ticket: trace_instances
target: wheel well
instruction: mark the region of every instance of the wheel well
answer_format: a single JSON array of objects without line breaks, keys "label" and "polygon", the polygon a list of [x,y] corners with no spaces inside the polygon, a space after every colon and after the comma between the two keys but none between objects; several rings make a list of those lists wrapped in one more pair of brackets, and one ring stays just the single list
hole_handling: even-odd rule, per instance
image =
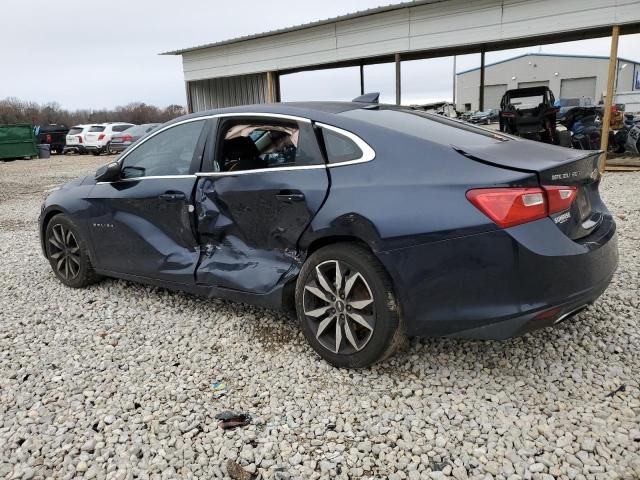
[{"label": "wheel well", "polygon": [[[370,247],[366,242],[359,238],[354,236],[343,236],[334,236],[324,237],[314,240],[308,247],[305,254],[305,259],[321,248],[331,245],[341,243],[356,243],[371,251]],[[296,277],[288,281],[285,285],[283,289],[282,305],[284,310],[295,318],[295,290],[297,279],[297,274]]]},{"label": "wheel well", "polygon": [[312,242],[307,249],[306,254],[306,258],[312,254],[319,249],[333,244],[346,242],[359,244],[369,250],[371,250],[368,244],[359,238],[354,236],[331,236],[317,239]]},{"label": "wheel well", "polygon": [[46,215],[42,223],[42,229],[41,233],[42,237],[43,238],[47,228],[48,224],[52,218],[56,215],[63,213],[61,210],[50,210]]}]

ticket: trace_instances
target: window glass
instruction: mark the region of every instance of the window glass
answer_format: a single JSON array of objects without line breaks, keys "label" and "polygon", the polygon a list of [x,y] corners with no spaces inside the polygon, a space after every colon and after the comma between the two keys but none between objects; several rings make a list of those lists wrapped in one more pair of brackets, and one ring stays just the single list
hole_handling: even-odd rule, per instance
[{"label": "window glass", "polygon": [[121,132],[131,127],[133,125],[117,125],[112,127],[112,131],[115,132]]},{"label": "window glass", "polygon": [[355,160],[361,158],[363,154],[360,148],[350,139],[338,133],[322,127],[323,138],[329,163],[334,163]]},{"label": "window glass", "polygon": [[106,129],[105,128],[104,126],[92,126],[91,128],[90,126],[89,132],[93,132],[91,133],[98,132],[102,132]]},{"label": "window glass", "polygon": [[175,126],[164,131],[149,139],[140,145],[124,158],[122,171],[124,178],[131,178],[149,176],[182,175],[190,174],[192,162],[197,143],[204,124],[204,119]]},{"label": "window glass", "polygon": [[490,132],[472,125],[438,115],[434,115],[418,111],[399,109],[387,109],[381,108],[377,110],[363,109],[357,109],[341,113],[339,115],[363,121],[381,127],[441,144],[454,145],[468,145],[491,144],[504,140],[504,136],[499,136],[499,132]]},{"label": "window glass", "polygon": [[220,127],[221,135],[218,151],[211,167],[216,172],[220,171],[224,172],[323,164],[324,161],[314,132],[310,122],[301,122],[264,118],[229,119]]},{"label": "window glass", "polygon": [[82,127],[73,127],[69,130],[68,134],[71,135],[80,134],[82,131],[83,130]]}]

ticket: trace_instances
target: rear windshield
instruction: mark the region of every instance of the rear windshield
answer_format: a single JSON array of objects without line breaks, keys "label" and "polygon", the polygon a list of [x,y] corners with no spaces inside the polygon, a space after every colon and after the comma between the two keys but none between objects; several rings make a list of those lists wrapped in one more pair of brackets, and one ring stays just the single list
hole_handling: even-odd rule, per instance
[{"label": "rear windshield", "polygon": [[130,127],[125,130],[124,130],[127,134],[134,135],[141,135],[145,133],[148,127],[147,127],[143,125],[139,125],[141,126],[136,126]]},{"label": "rear windshield", "polygon": [[490,144],[509,139],[498,133],[476,127],[464,122],[437,115],[411,110],[391,109],[382,108],[378,109],[361,109],[346,111],[338,115],[366,122],[405,134],[410,135],[436,143],[452,145],[467,145]]},{"label": "rear windshield", "polygon": [[132,125],[116,125],[112,127],[112,131],[115,132],[122,132],[132,127]]},{"label": "rear windshield", "polygon": [[72,135],[77,134],[83,133],[82,132],[83,128],[81,127],[73,127],[69,130],[68,134]]},{"label": "rear windshield", "polygon": [[545,100],[544,96],[540,95],[533,95],[535,96],[517,97],[510,97],[509,103],[513,106],[519,109],[523,109],[532,108],[538,107],[540,104],[544,104]]},{"label": "rear windshield", "polygon": [[103,126],[92,126],[89,130],[89,132],[103,132],[105,129],[105,127]]}]

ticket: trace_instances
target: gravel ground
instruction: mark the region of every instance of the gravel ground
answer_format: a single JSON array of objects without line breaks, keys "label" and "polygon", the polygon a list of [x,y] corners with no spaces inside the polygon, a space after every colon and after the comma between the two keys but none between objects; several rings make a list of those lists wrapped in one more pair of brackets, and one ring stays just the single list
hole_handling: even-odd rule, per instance
[{"label": "gravel ground", "polygon": [[[612,285],[598,302],[569,323],[504,342],[439,339],[415,340],[391,360],[367,371],[334,370],[312,353],[295,324],[278,313],[223,301],[205,299],[110,279],[85,290],[71,290],[56,281],[40,251],[35,224],[44,190],[66,178],[90,172],[109,159],[77,156],[0,164],[0,478],[227,478],[229,459],[264,478],[513,479],[640,479],[640,298],[640,173],[608,173],[603,180],[603,195],[618,220],[621,260]],[[214,416],[227,409],[252,414],[251,425],[231,431],[222,430]],[[216,380],[228,383],[228,394],[216,399],[210,385]]]}]

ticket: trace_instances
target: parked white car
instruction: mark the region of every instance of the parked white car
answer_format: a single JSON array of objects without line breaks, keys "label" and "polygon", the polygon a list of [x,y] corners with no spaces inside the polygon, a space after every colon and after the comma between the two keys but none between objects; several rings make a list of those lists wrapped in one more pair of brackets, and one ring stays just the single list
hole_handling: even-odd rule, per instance
[{"label": "parked white car", "polygon": [[85,142],[85,138],[84,136],[88,131],[91,125],[77,125],[71,127],[68,132],[66,136],[66,140],[64,150],[63,148],[63,153],[73,151],[79,153],[86,153]]},{"label": "parked white car", "polygon": [[87,132],[84,136],[85,149],[95,155],[99,155],[104,152],[111,153],[115,153],[110,150],[110,142],[113,134],[121,132],[135,125],[127,123],[111,122],[113,123],[94,124],[90,126]]}]

